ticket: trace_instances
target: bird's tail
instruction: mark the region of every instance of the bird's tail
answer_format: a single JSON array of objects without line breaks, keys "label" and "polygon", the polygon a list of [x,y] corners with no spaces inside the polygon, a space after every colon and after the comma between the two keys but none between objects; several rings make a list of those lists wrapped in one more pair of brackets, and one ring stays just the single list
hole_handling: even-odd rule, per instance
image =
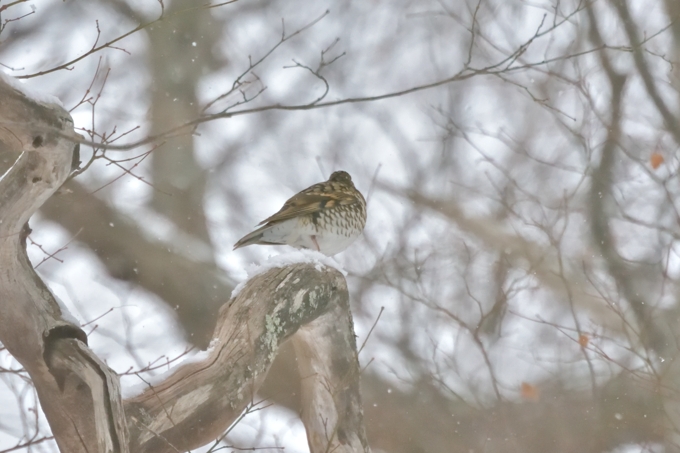
[{"label": "bird's tail", "polygon": [[271,225],[266,225],[259,228],[248,234],[235,243],[233,250],[250,245],[256,244],[265,245],[273,245],[280,244],[282,243],[273,242],[263,239],[263,237],[267,231],[271,228]]}]

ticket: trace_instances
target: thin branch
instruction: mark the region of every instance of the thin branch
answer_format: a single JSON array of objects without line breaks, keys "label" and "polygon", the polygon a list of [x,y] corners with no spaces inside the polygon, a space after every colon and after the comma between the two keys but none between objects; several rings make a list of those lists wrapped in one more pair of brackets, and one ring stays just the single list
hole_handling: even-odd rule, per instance
[{"label": "thin branch", "polygon": [[[233,0],[214,5],[203,5],[192,7],[177,11],[169,15],[165,15],[163,2],[159,2],[162,10],[160,16],[153,21],[142,24],[127,32],[99,46],[96,46],[96,41],[92,48],[88,51],[76,58],[47,70],[27,75],[15,76],[19,79],[27,79],[37,77],[68,68],[78,62],[106,48],[116,48],[112,45],[123,39],[166,19],[169,19],[193,11],[213,8],[226,5],[237,2],[239,0]],[[97,40],[100,37],[98,32]]]},{"label": "thin branch", "polygon": [[18,444],[11,448],[0,451],[0,453],[8,453],[20,450],[31,447],[49,440],[54,440],[54,436],[46,436],[39,439],[31,440],[23,443]]},{"label": "thin branch", "polygon": [[217,97],[213,100],[206,104],[202,111],[204,112],[217,102],[225,98],[240,88],[244,84],[249,82],[243,82],[243,78],[253,71],[258,66],[278,49],[281,45],[309,29],[315,25],[328,15],[331,12],[327,9],[323,14],[286,37],[285,28],[285,23],[282,18],[282,32],[280,40],[266,52],[259,59],[253,63],[251,57],[249,56],[249,67],[241,73],[234,81],[230,90]]},{"label": "thin branch", "polygon": [[379,313],[376,318],[366,337],[361,346],[359,349],[357,354],[360,354],[365,346],[370,337],[380,318],[384,310],[384,306],[382,306]]},{"label": "thin branch", "polygon": [[[202,116],[186,122],[155,135],[149,136],[141,140],[124,145],[101,144],[83,139],[80,144],[87,146],[119,151],[127,151],[192,129],[198,125],[216,120],[269,111],[305,111],[333,107],[346,104],[371,102],[394,98],[470,79],[477,76],[492,75],[496,76],[501,73],[515,72],[540,67],[559,61],[565,61],[607,49],[612,50],[629,51],[628,48],[603,45],[568,55],[510,67],[507,66],[510,61],[515,59],[517,54],[526,52],[525,43],[516,52],[495,64],[480,69],[464,68],[451,76],[437,81],[379,95],[347,98],[334,101],[320,102],[313,101],[305,104],[289,105],[275,104],[234,111],[222,112]],[[533,36],[530,40],[536,39]]]}]

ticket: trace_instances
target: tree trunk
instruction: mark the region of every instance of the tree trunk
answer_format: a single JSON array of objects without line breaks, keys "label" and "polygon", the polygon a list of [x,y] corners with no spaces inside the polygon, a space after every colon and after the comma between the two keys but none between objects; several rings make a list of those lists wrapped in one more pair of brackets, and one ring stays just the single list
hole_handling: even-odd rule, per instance
[{"label": "tree trunk", "polygon": [[30,231],[27,220],[62,184],[69,175],[78,136],[74,132],[71,117],[63,108],[55,104],[42,104],[30,98],[0,79],[0,154],[19,156],[0,180],[0,341],[28,372],[34,384],[42,407],[62,452],[127,452],[127,436],[117,375],[88,349],[86,335],[68,316],[35,272],[27,257],[25,240]]}]

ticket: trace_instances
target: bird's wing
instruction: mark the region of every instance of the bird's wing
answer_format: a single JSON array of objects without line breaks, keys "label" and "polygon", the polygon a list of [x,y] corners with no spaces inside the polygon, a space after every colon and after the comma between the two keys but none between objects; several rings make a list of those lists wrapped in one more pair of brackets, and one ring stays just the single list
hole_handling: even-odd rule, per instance
[{"label": "bird's wing", "polygon": [[313,214],[333,207],[337,205],[346,205],[351,204],[356,201],[352,195],[340,192],[323,192],[321,187],[315,185],[304,191],[297,194],[285,202],[283,206],[277,213],[262,221],[259,225],[275,223],[300,216]]}]

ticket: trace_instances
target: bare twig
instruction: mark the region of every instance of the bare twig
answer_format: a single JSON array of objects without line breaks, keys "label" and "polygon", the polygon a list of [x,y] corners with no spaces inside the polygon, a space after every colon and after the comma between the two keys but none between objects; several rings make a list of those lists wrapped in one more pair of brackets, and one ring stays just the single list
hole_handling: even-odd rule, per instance
[{"label": "bare twig", "polygon": [[233,0],[214,5],[208,4],[183,9],[166,16],[164,13],[164,5],[162,1],[158,1],[161,7],[161,14],[157,19],[140,25],[129,31],[99,46],[95,46],[99,38],[99,32],[97,39],[91,49],[78,57],[47,70],[42,71],[26,75],[16,76],[16,78],[23,79],[27,79],[37,77],[61,70],[67,69],[76,63],[106,48],[111,48],[120,49],[112,45],[124,39],[161,21],[185,14],[192,11],[199,10],[209,9],[234,3],[239,0]]}]

